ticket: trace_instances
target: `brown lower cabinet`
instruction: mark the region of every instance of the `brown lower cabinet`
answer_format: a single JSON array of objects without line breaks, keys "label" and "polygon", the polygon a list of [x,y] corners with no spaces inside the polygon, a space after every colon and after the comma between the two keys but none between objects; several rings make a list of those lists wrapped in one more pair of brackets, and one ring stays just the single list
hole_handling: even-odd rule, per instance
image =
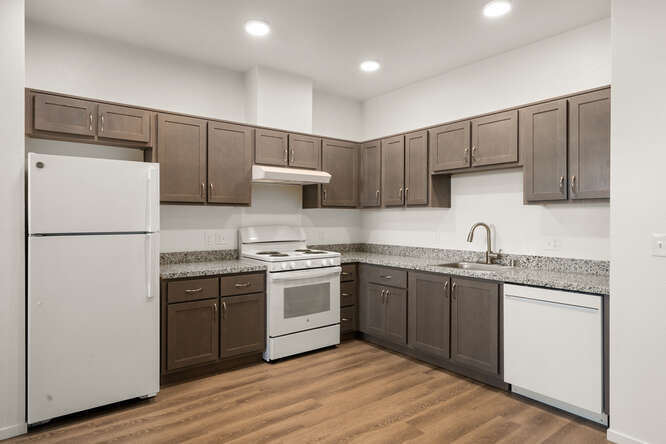
[{"label": "brown lower cabinet", "polygon": [[425,273],[409,272],[409,323],[409,344],[415,349],[436,356],[448,359],[450,355],[450,276]]},{"label": "brown lower cabinet", "polygon": [[[238,365],[239,361],[248,362],[259,360],[265,348],[266,318],[265,273],[247,273],[242,274],[162,281],[161,290],[161,373],[163,383],[198,374],[203,374]],[[250,281],[251,286],[243,285]]]}]

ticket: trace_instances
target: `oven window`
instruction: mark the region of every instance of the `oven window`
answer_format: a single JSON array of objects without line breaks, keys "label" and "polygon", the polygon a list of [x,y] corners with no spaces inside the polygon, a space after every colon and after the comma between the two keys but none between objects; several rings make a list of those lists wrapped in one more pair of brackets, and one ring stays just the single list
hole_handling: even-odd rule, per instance
[{"label": "oven window", "polygon": [[330,302],[331,298],[330,291],[330,282],[326,282],[306,286],[288,287],[284,289],[284,319],[306,316],[317,313],[321,313],[331,311]]}]

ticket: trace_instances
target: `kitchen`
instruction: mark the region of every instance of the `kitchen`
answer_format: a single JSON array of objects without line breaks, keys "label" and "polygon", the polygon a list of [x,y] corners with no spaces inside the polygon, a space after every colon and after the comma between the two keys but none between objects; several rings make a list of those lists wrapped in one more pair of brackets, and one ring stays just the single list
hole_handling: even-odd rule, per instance
[{"label": "kitchen", "polygon": [[[294,1],[286,9],[267,2],[175,2],[155,13],[155,1],[113,8],[109,2],[11,1],[1,7],[7,38],[2,92],[9,113],[3,124],[3,145],[15,147],[2,154],[7,214],[3,237],[3,316],[3,412],[0,438],[30,439],[280,441],[330,440],[443,442],[463,440],[662,442],[659,403],[665,396],[656,381],[666,364],[660,345],[665,333],[657,317],[663,307],[663,211],[658,179],[663,152],[651,137],[634,129],[657,121],[665,66],[648,51],[663,51],[664,32],[652,22],[665,8],[656,2],[590,1],[559,7],[549,2],[420,2],[417,9],[396,1],[369,8],[346,2],[309,5]],[[128,295],[134,291],[153,309],[141,323]],[[98,247],[39,249],[50,242],[73,243],[80,238]],[[168,410],[202,395],[191,417]],[[133,236],[134,255],[118,241]],[[148,425],[129,424],[134,414]],[[126,331],[146,327],[133,338]],[[98,319],[95,329],[82,318]]]}]

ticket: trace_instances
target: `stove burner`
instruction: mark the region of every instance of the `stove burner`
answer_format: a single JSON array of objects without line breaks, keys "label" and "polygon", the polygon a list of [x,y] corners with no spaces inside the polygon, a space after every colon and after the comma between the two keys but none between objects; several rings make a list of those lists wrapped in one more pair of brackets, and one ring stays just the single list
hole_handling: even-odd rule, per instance
[{"label": "stove burner", "polygon": [[307,249],[298,249],[293,251],[298,252],[306,254],[324,254],[327,252],[323,251]]},{"label": "stove burner", "polygon": [[309,252],[312,250],[308,249],[297,249],[293,251],[297,252]]},{"label": "stove burner", "polygon": [[281,254],[277,251],[260,251],[262,252],[258,252],[255,254],[262,255],[270,255]]},{"label": "stove burner", "polygon": [[289,256],[288,254],[275,252],[269,255],[271,257],[285,257]]},{"label": "stove burner", "polygon": [[309,251],[306,253],[311,254],[326,254],[326,252],[324,251]]}]

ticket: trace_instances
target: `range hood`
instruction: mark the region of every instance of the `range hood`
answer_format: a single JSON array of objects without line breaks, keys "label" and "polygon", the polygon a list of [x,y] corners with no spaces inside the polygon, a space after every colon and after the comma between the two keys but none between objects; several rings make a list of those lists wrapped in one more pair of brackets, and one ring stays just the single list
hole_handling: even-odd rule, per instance
[{"label": "range hood", "polygon": [[273,183],[296,184],[306,185],[307,184],[326,184],[330,182],[331,176],[329,173],[322,171],[309,170],[292,168],[279,167],[258,165],[253,165],[252,170],[252,182]]}]

